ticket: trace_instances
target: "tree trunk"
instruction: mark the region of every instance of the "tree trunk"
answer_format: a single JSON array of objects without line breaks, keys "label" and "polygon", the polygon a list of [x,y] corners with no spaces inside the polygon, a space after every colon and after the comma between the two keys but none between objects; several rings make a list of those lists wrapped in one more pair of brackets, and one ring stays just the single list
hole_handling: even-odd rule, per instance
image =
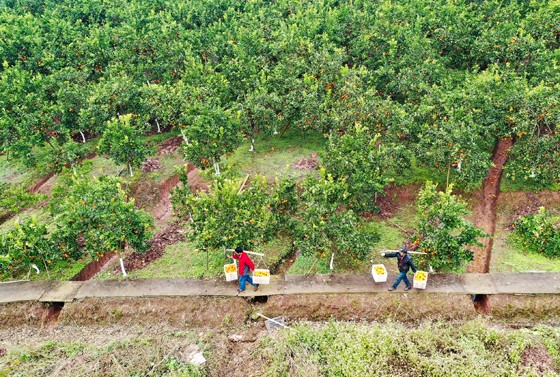
[{"label": "tree trunk", "polygon": [[474,225],[481,229],[490,236],[482,240],[483,247],[473,247],[474,255],[474,259],[468,267],[468,272],[481,273],[488,273],[489,271],[493,242],[493,237],[495,232],[496,210],[497,199],[500,193],[500,186],[503,173],[503,168],[507,160],[509,150],[513,144],[513,138],[507,138],[509,139],[499,140],[495,146],[492,158],[493,166],[489,169],[486,179],[483,181],[477,204],[474,210]]}]

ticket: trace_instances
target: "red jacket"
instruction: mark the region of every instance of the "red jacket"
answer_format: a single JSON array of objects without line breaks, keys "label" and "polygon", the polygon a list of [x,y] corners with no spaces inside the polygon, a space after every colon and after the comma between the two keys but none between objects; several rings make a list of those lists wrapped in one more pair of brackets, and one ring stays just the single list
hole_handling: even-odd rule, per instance
[{"label": "red jacket", "polygon": [[249,271],[254,271],[254,264],[247,254],[243,251],[240,256],[236,254],[233,254],[232,258],[240,260],[239,261],[239,266],[238,270],[240,275],[245,275],[245,269],[246,265],[249,269]]}]

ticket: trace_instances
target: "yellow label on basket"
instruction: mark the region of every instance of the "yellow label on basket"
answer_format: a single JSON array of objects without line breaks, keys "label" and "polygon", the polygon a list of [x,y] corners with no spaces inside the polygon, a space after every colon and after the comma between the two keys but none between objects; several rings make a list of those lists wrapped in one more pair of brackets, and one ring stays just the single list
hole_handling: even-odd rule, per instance
[{"label": "yellow label on basket", "polygon": [[259,271],[255,271],[253,274],[253,276],[260,277],[268,277],[270,274],[271,273],[267,270],[261,270]]},{"label": "yellow label on basket", "polygon": [[376,266],[375,265],[374,270],[377,275],[382,275],[386,273],[386,271],[384,267],[382,266]]},{"label": "yellow label on basket", "polygon": [[237,269],[235,264],[230,264],[225,266],[225,272],[228,273],[234,273],[238,270]]},{"label": "yellow label on basket", "polygon": [[427,274],[424,272],[420,271],[418,272],[417,272],[414,278],[415,280],[420,281],[426,281],[427,279]]}]

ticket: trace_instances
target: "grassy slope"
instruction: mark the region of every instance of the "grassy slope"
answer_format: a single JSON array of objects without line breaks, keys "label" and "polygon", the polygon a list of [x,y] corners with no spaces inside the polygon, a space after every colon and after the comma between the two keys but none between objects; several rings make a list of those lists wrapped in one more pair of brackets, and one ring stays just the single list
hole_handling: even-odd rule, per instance
[{"label": "grassy slope", "polygon": [[[82,327],[58,326],[56,331],[35,331],[32,327],[20,332],[11,342],[0,341],[0,345],[6,354],[0,358],[0,376],[48,375],[67,376],[85,375],[92,376],[116,375],[215,376],[333,376],[493,376],[557,376],[560,371],[560,329],[543,325],[527,329],[512,329],[497,326],[486,320],[479,319],[461,322],[426,322],[412,326],[394,322],[353,323],[347,322],[309,323],[292,324],[290,329],[264,333],[262,323],[259,328],[235,327],[224,324],[221,329],[189,329],[184,326],[171,326],[164,323],[147,326],[128,325],[120,326],[95,325]],[[187,363],[192,349],[203,351],[207,364],[203,367],[195,367]],[[240,334],[251,342],[235,343],[227,340],[227,334]],[[11,335],[9,330],[0,330],[3,339]],[[240,359],[248,367],[238,368]]]},{"label": "grassy slope", "polygon": [[[234,153],[223,160],[223,174],[242,178],[246,175],[263,174],[271,181],[278,177],[288,177],[301,178],[317,171],[312,169],[300,170],[295,169],[292,164],[303,158],[309,158],[311,153],[323,153],[326,141],[320,133],[289,131],[281,138],[277,135],[263,135],[256,140],[256,153],[248,152],[250,145],[246,140]],[[131,272],[131,277],[198,277],[221,276],[223,265],[227,260],[219,253],[211,255],[207,272],[205,254],[195,252],[188,242],[168,247],[163,258],[153,263],[142,271]],[[537,255],[527,254],[507,241],[508,232],[502,229],[502,225],[498,225],[491,271],[495,272],[536,270],[551,271],[560,271],[560,260],[552,260]],[[351,271],[369,273],[371,263],[384,263],[390,272],[397,272],[392,264],[379,257],[379,249],[398,249],[406,238],[402,228],[411,228],[414,222],[414,204],[407,204],[398,210],[395,217],[386,221],[379,221],[380,241],[371,247],[372,252],[365,262]],[[128,184],[151,188],[156,194],[137,198],[137,203],[147,210],[153,209],[157,202],[158,186],[175,173],[175,169],[183,163],[180,150],[172,154],[156,156],[163,165],[162,169],[148,173],[137,170],[134,177],[124,177]],[[322,273],[329,273],[330,254],[318,259],[314,256],[299,256],[287,272],[291,274]],[[38,175],[6,160],[5,156],[0,156],[0,180],[9,181],[13,183],[26,183]],[[289,252],[288,240],[274,240],[266,251],[267,257],[266,265],[277,265]],[[122,169],[110,160],[98,156],[91,160],[93,176],[113,175]],[[52,278],[64,280],[75,274],[88,260],[50,267]],[[430,173],[422,169],[416,169],[397,178],[397,183],[402,184],[422,181],[430,177]],[[45,208],[38,206],[19,213],[20,220],[34,215],[46,223],[53,223]],[[167,133],[150,136],[145,139],[152,146],[153,155],[158,144],[175,135]],[[510,214],[515,203],[511,203],[509,207],[499,207],[499,221]],[[0,229],[3,233],[12,227],[16,217],[0,225]],[[47,274],[32,275],[32,279],[47,279]],[[351,272],[348,270],[337,266],[335,258],[335,272]],[[113,274],[105,273],[101,277],[114,278]],[[51,178],[50,185],[55,185],[57,176]],[[18,278],[26,277],[28,271],[24,271]],[[210,179],[213,174],[206,172]]]},{"label": "grassy slope", "polygon": [[225,168],[235,176],[243,177],[247,174],[252,175],[264,175],[271,181],[276,177],[284,177],[299,178],[307,175],[313,172],[313,170],[298,170],[291,165],[303,158],[310,158],[310,153],[320,153],[324,151],[326,141],[322,134],[315,132],[307,132],[303,133],[295,130],[288,130],[282,138],[277,135],[264,135],[256,139],[255,144],[256,153],[249,152],[250,148],[250,142],[246,141],[230,156],[226,160]]}]

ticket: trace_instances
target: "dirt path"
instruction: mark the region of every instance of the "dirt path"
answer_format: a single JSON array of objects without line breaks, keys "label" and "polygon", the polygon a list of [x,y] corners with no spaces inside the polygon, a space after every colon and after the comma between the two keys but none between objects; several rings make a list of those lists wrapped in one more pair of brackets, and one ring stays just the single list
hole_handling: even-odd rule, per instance
[{"label": "dirt path", "polygon": [[[483,181],[481,190],[477,196],[477,203],[473,211],[474,219],[474,225],[482,229],[489,237],[482,239],[482,247],[475,246],[472,249],[474,253],[474,259],[468,267],[468,272],[489,273],[496,226],[496,213],[497,203],[500,192],[500,187],[503,174],[503,169],[508,157],[508,152],[513,144],[513,138],[500,139],[495,146],[492,158],[493,165],[488,171],[486,179]],[[481,313],[489,314],[490,310],[490,306],[489,297],[485,294],[473,295],[473,303],[476,310]]]},{"label": "dirt path", "polygon": [[482,240],[483,247],[473,247],[474,255],[474,261],[469,265],[468,272],[488,273],[489,271],[493,242],[493,238],[496,226],[496,210],[497,202],[500,192],[500,186],[503,174],[503,169],[508,157],[508,152],[513,144],[513,138],[499,140],[495,147],[492,158],[493,166],[489,169],[486,179],[483,181],[481,190],[477,197],[477,204],[473,211],[474,217],[474,225],[480,228],[490,236]]}]

